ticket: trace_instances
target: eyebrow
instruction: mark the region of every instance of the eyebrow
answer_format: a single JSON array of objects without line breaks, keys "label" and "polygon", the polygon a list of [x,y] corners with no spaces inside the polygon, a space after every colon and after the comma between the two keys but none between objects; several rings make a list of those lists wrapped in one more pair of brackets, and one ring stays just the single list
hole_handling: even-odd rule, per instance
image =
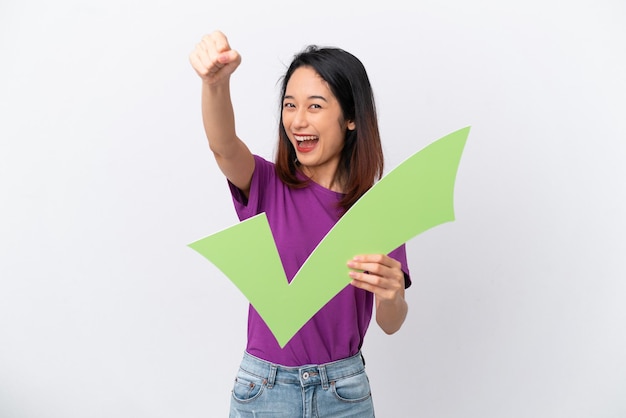
[{"label": "eyebrow", "polygon": [[[308,100],[315,99],[324,100],[322,101],[328,102],[326,98],[322,96],[317,95],[313,95],[307,97]],[[283,100],[288,99],[294,99],[294,96],[289,95],[285,95],[283,99]]]}]

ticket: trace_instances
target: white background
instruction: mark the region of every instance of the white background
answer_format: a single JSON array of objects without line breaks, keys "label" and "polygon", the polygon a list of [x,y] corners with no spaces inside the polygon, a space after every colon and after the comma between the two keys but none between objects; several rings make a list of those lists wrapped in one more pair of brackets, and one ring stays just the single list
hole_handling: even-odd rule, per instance
[{"label": "white background", "polygon": [[187,244],[237,222],[225,183],[209,153],[201,126],[198,81],[187,57],[202,35],[217,28],[225,32],[244,60],[232,80],[238,131],[254,152],[272,159],[276,135],[279,78],[293,54],[309,43],[340,46],[358,55],[367,67],[376,93],[388,170],[439,137],[466,126],[472,127],[459,169],[455,193],[456,220],[426,232],[407,243],[414,284],[407,295],[411,311],[401,332],[387,337],[373,324],[364,346],[378,416],[444,418],[622,418],[626,416],[626,168],[626,5],[622,0],[558,1],[347,1],[288,2],[266,1],[29,1],[3,0],[0,6],[0,412],[1,418],[185,418],[226,416],[232,382],[245,344],[246,301],[231,282]]}]

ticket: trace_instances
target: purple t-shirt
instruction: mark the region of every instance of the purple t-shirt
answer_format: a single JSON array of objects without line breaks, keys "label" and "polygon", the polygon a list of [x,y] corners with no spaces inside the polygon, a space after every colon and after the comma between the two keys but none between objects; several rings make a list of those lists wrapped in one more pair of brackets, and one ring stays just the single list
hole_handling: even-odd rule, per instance
[{"label": "purple t-shirt", "polygon": [[[336,206],[342,195],[312,182],[306,187],[298,189],[290,188],[281,181],[277,174],[273,163],[255,155],[255,167],[247,201],[238,188],[229,183],[235,208],[240,221],[265,212],[287,277],[290,282],[302,265],[322,239],[339,219],[340,209]],[[285,366],[299,366],[309,364],[323,364],[355,355],[360,349],[372,315],[374,297],[372,293],[348,285],[309,320],[282,349],[269,328],[253,307],[249,307],[247,352],[261,359]],[[403,244],[389,255],[402,263],[407,288],[410,282],[405,249]]]}]

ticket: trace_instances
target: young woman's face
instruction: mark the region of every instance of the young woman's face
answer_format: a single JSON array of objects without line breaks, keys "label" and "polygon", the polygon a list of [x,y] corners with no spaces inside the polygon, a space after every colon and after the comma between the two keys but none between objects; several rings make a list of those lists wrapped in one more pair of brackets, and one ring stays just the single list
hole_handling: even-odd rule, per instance
[{"label": "young woman's face", "polygon": [[310,67],[300,67],[294,71],[287,84],[282,109],[282,120],[287,134],[293,146],[304,173],[323,186],[332,189],[336,186],[332,184],[340,159],[340,154],[344,145],[346,129],[353,130],[355,126],[354,122],[344,120],[340,104],[329,88],[326,82]]}]

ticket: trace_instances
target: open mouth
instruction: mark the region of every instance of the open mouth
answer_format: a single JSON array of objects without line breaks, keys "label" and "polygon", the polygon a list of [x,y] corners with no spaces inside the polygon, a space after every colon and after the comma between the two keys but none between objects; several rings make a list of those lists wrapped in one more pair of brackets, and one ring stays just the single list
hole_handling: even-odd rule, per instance
[{"label": "open mouth", "polygon": [[296,136],[297,143],[296,146],[297,150],[304,153],[309,152],[314,149],[317,144],[320,138],[316,136]]}]

